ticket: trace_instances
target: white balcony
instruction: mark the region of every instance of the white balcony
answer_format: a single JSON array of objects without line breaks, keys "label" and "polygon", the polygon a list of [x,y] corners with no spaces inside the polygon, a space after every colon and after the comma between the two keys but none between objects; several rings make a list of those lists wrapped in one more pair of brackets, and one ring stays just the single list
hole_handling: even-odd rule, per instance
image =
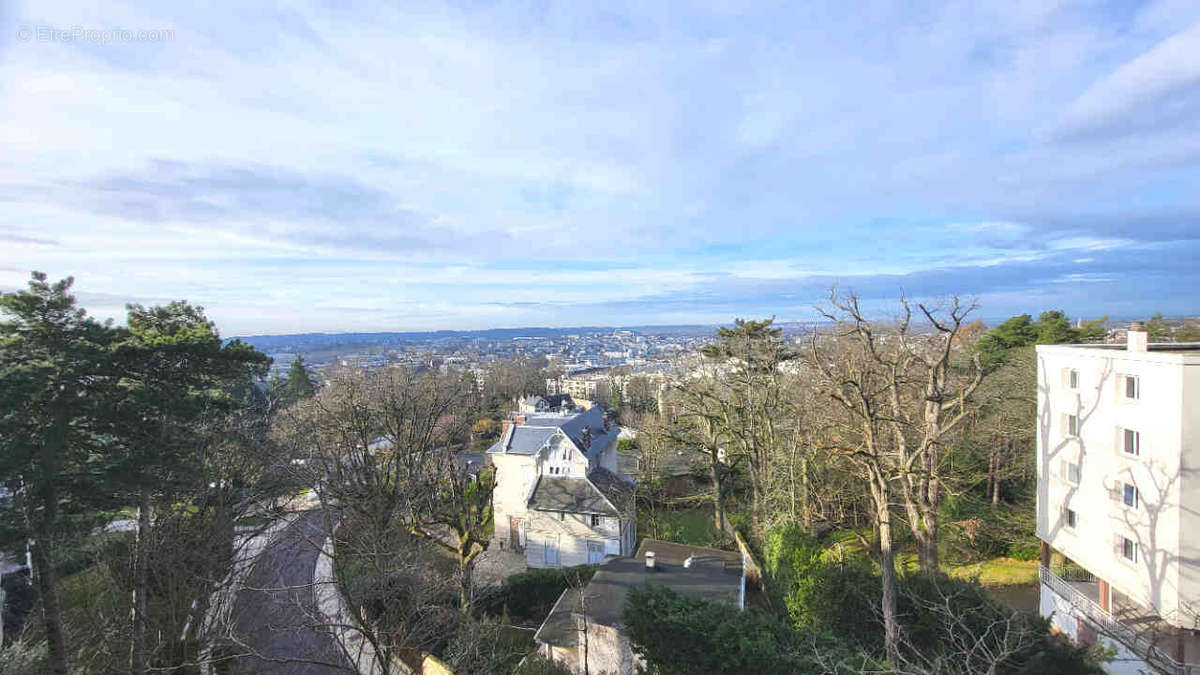
[{"label": "white balcony", "polygon": [[1076,619],[1089,625],[1096,633],[1119,643],[1144,660],[1147,664],[1160,672],[1172,675],[1200,675],[1200,637],[1193,631],[1170,626],[1154,613],[1128,602],[1118,602],[1116,597],[1112,603],[1113,611],[1106,610],[1100,605],[1099,584],[1096,580],[1067,581],[1044,566],[1039,566],[1039,578],[1042,584],[1069,605]]}]

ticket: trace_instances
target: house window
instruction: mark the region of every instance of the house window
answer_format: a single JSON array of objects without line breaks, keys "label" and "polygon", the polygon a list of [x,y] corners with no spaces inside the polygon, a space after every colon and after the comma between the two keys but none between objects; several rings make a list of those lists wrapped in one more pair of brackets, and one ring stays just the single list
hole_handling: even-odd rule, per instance
[{"label": "house window", "polygon": [[1128,429],[1122,429],[1122,452],[1127,455],[1134,456],[1140,455],[1140,433],[1136,431]]},{"label": "house window", "polygon": [[591,515],[590,520],[592,527],[600,527],[600,516],[596,515]]},{"label": "house window", "polygon": [[1124,388],[1123,395],[1126,400],[1136,400],[1140,399],[1140,378],[1136,376],[1126,375],[1124,378]]},{"label": "house window", "polygon": [[1137,562],[1137,544],[1128,538],[1121,536],[1121,557],[1131,562]]},{"label": "house window", "polygon": [[1070,436],[1078,436],[1079,432],[1079,416],[1072,414],[1067,416],[1067,434]]},{"label": "house window", "polygon": [[1077,513],[1073,510],[1069,508],[1065,508],[1065,523],[1067,528],[1074,530],[1077,526]]},{"label": "house window", "polygon": [[1081,473],[1079,464],[1075,463],[1068,463],[1066,474],[1067,481],[1073,484],[1079,484]]},{"label": "house window", "polygon": [[1070,369],[1067,374],[1067,384],[1070,389],[1078,389],[1079,385],[1079,371],[1075,369]]},{"label": "house window", "polygon": [[1122,500],[1125,506],[1136,509],[1138,508],[1140,499],[1139,492],[1135,485],[1125,483],[1123,485]]}]

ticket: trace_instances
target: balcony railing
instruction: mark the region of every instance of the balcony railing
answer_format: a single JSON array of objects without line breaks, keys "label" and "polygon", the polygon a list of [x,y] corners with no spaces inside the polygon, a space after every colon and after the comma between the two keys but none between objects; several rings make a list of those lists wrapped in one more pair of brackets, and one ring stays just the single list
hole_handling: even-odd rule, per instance
[{"label": "balcony railing", "polygon": [[1186,663],[1179,662],[1144,634],[1114,618],[1112,614],[1070,583],[1043,566],[1039,566],[1039,580],[1070,604],[1084,619],[1095,625],[1098,632],[1121,643],[1161,672],[1173,675],[1200,675],[1200,664]]}]

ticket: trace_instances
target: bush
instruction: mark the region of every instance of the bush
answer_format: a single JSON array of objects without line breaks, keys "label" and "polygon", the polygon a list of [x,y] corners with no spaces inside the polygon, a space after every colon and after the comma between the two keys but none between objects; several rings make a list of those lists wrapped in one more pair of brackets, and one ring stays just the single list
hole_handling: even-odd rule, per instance
[{"label": "bush", "polygon": [[527,623],[540,623],[549,614],[555,603],[569,585],[584,585],[590,580],[596,569],[596,565],[581,565],[576,567],[532,569],[511,576],[500,586],[484,594],[477,602],[478,608],[486,614],[499,617],[506,610],[514,620]]},{"label": "bush", "polygon": [[740,611],[731,605],[678,594],[664,586],[648,584],[629,590],[622,617],[634,652],[645,660],[647,675],[690,675],[694,673],[782,673],[791,672],[856,673],[879,668],[879,664],[863,653],[847,647],[824,632],[792,628],[771,615],[756,608]]},{"label": "bush", "polygon": [[790,523],[774,527],[765,535],[763,547],[763,562],[766,573],[769,577],[772,595],[785,605],[794,622],[805,614],[804,601],[811,581],[810,570],[819,563],[823,550],[815,539],[798,524]]},{"label": "bush", "polygon": [[[998,658],[996,673],[1023,675],[1052,672],[1068,675],[1099,675],[1101,652],[1077,647],[1051,632],[1049,624],[1041,618],[1009,610],[998,603],[977,583],[917,572],[899,579],[897,608],[903,637],[902,648],[911,660],[933,664],[936,672],[983,672]],[[815,630],[827,631],[859,648],[874,654],[883,653],[883,628],[879,610],[880,582],[878,575],[863,565],[822,565],[810,570],[811,583],[799,594],[800,624]]]},{"label": "bush", "polygon": [[18,640],[4,646],[0,651],[0,675],[49,675],[52,671],[48,658],[46,644],[42,642],[30,644],[22,640]]},{"label": "bush", "polygon": [[461,622],[455,635],[449,642],[444,652],[444,660],[456,675],[485,675],[510,672],[528,655],[533,652],[532,633],[503,626],[495,620],[485,618],[481,620],[466,619]]}]

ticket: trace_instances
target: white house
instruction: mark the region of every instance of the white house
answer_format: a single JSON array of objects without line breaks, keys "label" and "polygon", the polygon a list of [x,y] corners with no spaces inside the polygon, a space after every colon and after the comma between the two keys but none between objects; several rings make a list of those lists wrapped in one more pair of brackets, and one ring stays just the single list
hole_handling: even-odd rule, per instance
[{"label": "white house", "polygon": [[1126,345],[1055,345],[1038,347],[1037,534],[1042,541],[1041,610],[1056,627],[1083,642],[1102,641],[1118,649],[1118,657],[1109,667],[1114,672],[1200,673],[1200,650],[1200,578],[1200,344],[1147,344],[1147,335],[1136,323],[1129,331]]},{"label": "white house", "polygon": [[493,499],[497,545],[524,553],[529,567],[551,567],[603,562],[605,556],[629,556],[636,540],[636,523],[632,483],[618,476],[617,440],[620,430],[599,406],[579,413],[516,414],[506,422],[500,440],[487,451],[496,472],[497,484]]}]

